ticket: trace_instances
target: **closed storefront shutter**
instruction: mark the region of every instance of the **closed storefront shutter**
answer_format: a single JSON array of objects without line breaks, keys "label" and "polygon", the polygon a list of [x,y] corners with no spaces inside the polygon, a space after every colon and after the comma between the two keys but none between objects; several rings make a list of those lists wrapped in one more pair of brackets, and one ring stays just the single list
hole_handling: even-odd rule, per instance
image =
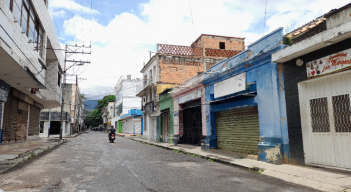
[{"label": "closed storefront shutter", "polygon": [[141,120],[135,120],[135,133],[133,134],[141,134]]},{"label": "closed storefront shutter", "polygon": [[[3,141],[7,141],[7,142],[11,141],[15,141],[15,135],[16,127],[12,127],[12,122],[11,124],[12,116],[12,107],[14,100],[14,99],[11,94],[10,96],[9,94],[8,98],[7,102],[6,102],[4,107],[3,128]],[[17,123],[17,118],[16,121]]]},{"label": "closed storefront shutter", "polygon": [[27,136],[27,132],[28,114],[28,104],[27,104],[23,102],[19,101],[18,105],[17,116],[17,125],[16,136],[16,140],[25,140]]},{"label": "closed storefront shutter", "polygon": [[258,107],[252,107],[245,109],[231,110],[219,112],[216,113],[217,142],[218,148],[223,150],[257,155],[258,153],[257,145],[258,145],[260,135],[259,130]]},{"label": "closed storefront shutter", "polygon": [[29,125],[28,136],[34,136],[39,135],[39,123],[40,113],[40,109],[32,105],[30,107],[30,114]]}]

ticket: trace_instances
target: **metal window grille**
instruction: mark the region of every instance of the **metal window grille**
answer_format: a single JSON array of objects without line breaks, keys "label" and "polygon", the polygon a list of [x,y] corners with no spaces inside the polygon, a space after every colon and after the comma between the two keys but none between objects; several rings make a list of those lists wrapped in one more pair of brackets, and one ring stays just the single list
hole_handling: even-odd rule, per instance
[{"label": "metal window grille", "polygon": [[334,119],[335,131],[338,132],[351,132],[351,118],[350,99],[349,94],[345,94],[347,95],[342,95],[334,96],[332,97],[333,111]]},{"label": "metal window grille", "polygon": [[321,98],[313,99],[310,100],[311,116],[312,131],[315,132],[330,132],[330,127],[328,109],[328,104],[326,96],[325,98]]}]

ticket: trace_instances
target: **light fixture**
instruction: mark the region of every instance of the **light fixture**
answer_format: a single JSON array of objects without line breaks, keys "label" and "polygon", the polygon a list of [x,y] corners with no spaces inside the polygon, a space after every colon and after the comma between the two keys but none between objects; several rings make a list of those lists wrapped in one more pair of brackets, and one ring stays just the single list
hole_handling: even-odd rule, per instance
[{"label": "light fixture", "polygon": [[296,62],[297,67],[298,66],[302,66],[303,64],[303,60],[301,59],[297,59]]},{"label": "light fixture", "polygon": [[324,43],[328,46],[332,44],[332,42],[330,41],[328,41]]}]

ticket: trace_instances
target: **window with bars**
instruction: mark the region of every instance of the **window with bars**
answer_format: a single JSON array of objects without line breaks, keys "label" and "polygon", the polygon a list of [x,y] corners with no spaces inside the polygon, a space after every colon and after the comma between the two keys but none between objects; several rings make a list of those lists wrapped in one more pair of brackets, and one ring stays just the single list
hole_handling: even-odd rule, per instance
[{"label": "window with bars", "polygon": [[[33,5],[27,0],[5,0],[5,4],[9,7],[13,14],[15,18],[17,23],[21,26],[23,33],[29,38],[30,42],[33,47],[33,50],[39,52],[40,57],[42,57],[43,39],[43,29],[36,14],[35,14]],[[47,2],[44,0],[44,4],[45,3]]]},{"label": "window with bars", "polygon": [[351,132],[351,118],[350,99],[349,94],[344,94],[346,95],[342,95],[334,96],[332,98],[333,112],[334,120],[335,132]]},{"label": "window with bars", "polygon": [[310,102],[311,118],[312,130],[314,132],[330,132],[330,125],[328,109],[328,102],[326,97],[323,98],[311,99]]}]

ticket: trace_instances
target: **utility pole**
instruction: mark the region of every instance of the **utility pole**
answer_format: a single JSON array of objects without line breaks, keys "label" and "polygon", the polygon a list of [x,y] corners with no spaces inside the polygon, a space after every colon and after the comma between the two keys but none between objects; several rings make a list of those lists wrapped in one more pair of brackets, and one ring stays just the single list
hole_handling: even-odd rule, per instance
[{"label": "utility pole", "polygon": [[[63,74],[62,91],[62,95],[61,114],[61,122],[60,135],[60,139],[62,139],[63,121],[64,100],[65,93],[65,89],[66,73],[70,68],[76,65],[79,65],[90,64],[90,61],[75,61],[74,59],[72,60],[66,60],[70,57],[75,54],[90,54],[91,56],[91,52],[84,52],[82,49],[82,52],[78,52],[79,49],[84,48],[91,48],[91,44],[89,47],[73,45],[66,45],[65,48],[65,54],[64,69]],[[66,69],[66,62],[73,62],[73,64],[71,66]],[[76,87],[77,89],[79,88],[77,87]]]}]

